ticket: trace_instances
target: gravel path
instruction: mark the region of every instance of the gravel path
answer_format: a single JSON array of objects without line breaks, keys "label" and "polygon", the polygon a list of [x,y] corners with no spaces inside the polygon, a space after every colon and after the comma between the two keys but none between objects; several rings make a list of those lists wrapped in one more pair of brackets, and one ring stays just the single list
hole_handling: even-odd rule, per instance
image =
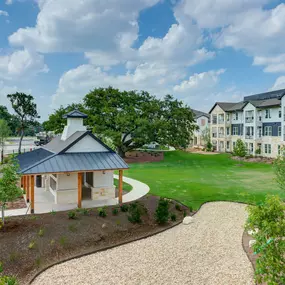
[{"label": "gravel path", "polygon": [[195,216],[195,222],[189,225],[180,225],[155,236],[106,251],[97,253],[55,266],[42,273],[33,283],[33,285],[82,284],[159,284],[181,284],[210,285],[215,284],[219,285],[226,284],[235,285],[248,284],[254,284],[252,267],[242,247],[242,240],[243,226],[246,218],[245,205],[225,202],[206,203]]}]

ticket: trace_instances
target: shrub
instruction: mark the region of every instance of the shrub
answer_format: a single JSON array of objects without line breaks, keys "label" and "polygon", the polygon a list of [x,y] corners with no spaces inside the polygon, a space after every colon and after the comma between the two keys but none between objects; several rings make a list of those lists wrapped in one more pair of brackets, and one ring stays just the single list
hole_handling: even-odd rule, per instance
[{"label": "shrub", "polygon": [[76,219],[76,212],[74,211],[69,211],[68,214],[68,218],[71,219]]},{"label": "shrub", "polygon": [[28,250],[29,248],[30,250],[35,248],[35,244],[36,245],[35,241],[31,241],[28,246]]},{"label": "shrub", "polygon": [[169,204],[168,200],[164,199],[165,198],[160,198],[157,208],[155,212],[155,218],[158,224],[163,224],[167,222],[168,221],[169,213]]},{"label": "shrub", "polygon": [[179,204],[175,204],[175,209],[179,211],[181,211],[181,208]]},{"label": "shrub", "polygon": [[170,217],[172,219],[170,220],[174,222],[175,220],[176,222],[176,214],[172,213]]},{"label": "shrub", "polygon": [[240,139],[239,138],[236,142],[236,144],[233,150],[233,155],[236,156],[241,157],[245,157],[247,153],[246,147],[244,142]]},{"label": "shrub", "polygon": [[246,229],[254,232],[253,237],[256,241],[253,247],[254,252],[258,255],[256,263],[256,269],[255,274],[257,283],[277,284],[285,284],[285,270],[284,272],[285,264],[284,260],[285,252],[285,206],[283,201],[277,196],[267,196],[265,202],[257,206],[248,206],[249,216],[246,225]]},{"label": "shrub", "polygon": [[112,209],[112,213],[115,217],[115,215],[118,215],[119,210],[117,209],[119,208],[114,208]]},{"label": "shrub", "polygon": [[83,208],[81,212],[82,212],[82,214],[86,216],[87,215],[89,214],[89,210],[85,208]]},{"label": "shrub", "polygon": [[55,240],[53,238],[50,242],[50,244],[52,247],[55,243]]},{"label": "shrub", "polygon": [[77,231],[77,227],[75,225],[71,224],[68,226],[68,230],[71,232],[76,232]]},{"label": "shrub", "polygon": [[100,217],[106,217],[107,215],[106,210],[103,206],[103,208],[98,208],[98,213]]},{"label": "shrub", "polygon": [[19,283],[17,281],[16,277],[12,276],[0,276],[0,285],[18,285]]},{"label": "shrub", "polygon": [[140,223],[142,222],[141,217],[141,211],[139,205],[136,203],[131,203],[129,209],[129,213],[128,220],[132,223]]},{"label": "shrub", "polygon": [[128,205],[124,204],[123,203],[120,207],[120,208],[122,212],[127,212],[129,208]]},{"label": "shrub", "polygon": [[185,209],[183,212],[183,217],[186,217],[187,214]]},{"label": "shrub", "polygon": [[213,150],[213,146],[211,142],[209,140],[206,145],[206,151],[209,152]]},{"label": "shrub", "polygon": [[256,156],[257,155],[260,155],[261,153],[261,149],[259,148],[258,147],[255,151]]},{"label": "shrub", "polygon": [[50,213],[50,214],[55,215],[56,215],[56,211],[52,210]]},{"label": "shrub", "polygon": [[60,237],[59,242],[61,246],[64,246],[65,245],[67,240],[65,236],[61,236],[63,237]]},{"label": "shrub", "polygon": [[44,230],[45,229],[41,228],[38,233],[39,238],[40,237],[43,237],[44,235]]},{"label": "shrub", "polygon": [[3,223],[1,217],[0,220],[0,231],[3,227]]}]

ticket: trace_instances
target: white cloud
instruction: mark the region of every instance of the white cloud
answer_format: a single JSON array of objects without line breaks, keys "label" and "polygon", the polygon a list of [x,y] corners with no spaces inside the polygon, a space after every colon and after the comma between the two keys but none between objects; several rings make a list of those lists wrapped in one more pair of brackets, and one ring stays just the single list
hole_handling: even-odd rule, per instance
[{"label": "white cloud", "polygon": [[137,38],[138,32],[138,28],[137,19],[140,11],[148,7],[155,5],[160,0],[139,0],[135,1],[131,0],[112,1],[88,0],[83,1],[73,0],[40,0],[39,5],[40,11],[37,18],[37,23],[35,27],[22,28],[10,36],[9,40],[12,45],[33,48],[41,52],[51,52],[98,51],[102,50],[108,52],[122,48],[130,47]]},{"label": "white cloud", "polygon": [[240,14],[250,9],[255,8],[259,8],[271,0],[209,0],[205,1],[197,0],[182,0],[180,5],[180,9],[187,15],[189,16],[197,22],[198,26],[204,28],[211,28],[223,27],[230,24],[237,19]]},{"label": "white cloud", "polygon": [[24,78],[31,75],[34,75],[40,72],[47,72],[48,69],[44,62],[43,56],[37,53],[29,51],[25,49],[24,50],[20,50],[8,55],[0,56],[0,78],[7,80],[18,79]]},{"label": "white cloud", "polygon": [[9,86],[5,85],[3,81],[0,81],[0,105],[9,106],[9,103],[7,98],[7,94],[13,93],[17,91],[17,87],[15,86]]},{"label": "white cloud", "polygon": [[277,90],[285,88],[285,76],[281,76],[277,78],[274,84],[270,90]]},{"label": "white cloud", "polygon": [[6,0],[5,4],[8,5],[9,5],[13,4],[13,0]]},{"label": "white cloud", "polygon": [[8,17],[9,15],[7,11],[0,10],[0,16],[4,16]]},{"label": "white cloud", "polygon": [[253,65],[262,66],[267,66],[264,68],[264,72],[276,73],[279,72],[285,72],[285,53],[275,56],[263,57],[258,57],[258,56],[254,58]]}]

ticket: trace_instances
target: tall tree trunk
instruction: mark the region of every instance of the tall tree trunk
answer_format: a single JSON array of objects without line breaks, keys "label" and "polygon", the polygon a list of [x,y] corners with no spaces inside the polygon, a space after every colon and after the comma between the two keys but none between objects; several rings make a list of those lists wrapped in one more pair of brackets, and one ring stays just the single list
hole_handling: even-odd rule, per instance
[{"label": "tall tree trunk", "polygon": [[2,222],[4,226],[5,223],[5,217],[4,210],[4,206],[3,204],[1,208],[2,212]]},{"label": "tall tree trunk", "polygon": [[117,151],[121,158],[125,158],[126,157],[125,152],[120,146],[119,148],[118,146]]},{"label": "tall tree trunk", "polygon": [[1,153],[1,164],[5,163],[4,162],[4,150],[2,146]]},{"label": "tall tree trunk", "polygon": [[24,130],[22,127],[21,134],[21,135],[19,143],[18,153],[21,154],[21,150],[22,142],[24,135]]}]

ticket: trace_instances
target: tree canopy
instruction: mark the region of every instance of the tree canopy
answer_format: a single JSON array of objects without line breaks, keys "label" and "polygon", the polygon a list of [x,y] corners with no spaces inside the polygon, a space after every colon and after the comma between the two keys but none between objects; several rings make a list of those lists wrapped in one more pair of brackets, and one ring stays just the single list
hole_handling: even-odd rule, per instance
[{"label": "tree canopy", "polygon": [[66,121],[61,116],[77,107],[81,111],[87,113],[88,117],[85,122],[93,132],[102,139],[106,138],[111,139],[117,150],[120,155],[124,156],[126,152],[143,146],[152,142],[156,142],[160,144],[173,146],[177,148],[186,148],[188,145],[195,126],[192,112],[190,108],[169,95],[162,99],[158,99],[145,91],[122,91],[109,87],[107,88],[97,88],[91,91],[84,97],[82,105],[70,105],[65,108],[61,107],[52,114],[47,121],[43,124],[46,131],[54,130],[58,133],[62,132]]},{"label": "tree canopy", "polygon": [[40,118],[39,117],[36,104],[34,102],[34,97],[30,95],[28,95],[24,93],[20,93],[16,92],[16,93],[7,95],[8,99],[9,99],[16,114],[16,116],[19,121],[19,127],[21,134],[18,152],[21,153],[21,145],[25,130],[34,125],[37,124],[36,118]]},{"label": "tree canopy", "polygon": [[11,133],[11,131],[6,120],[0,119],[0,140],[1,158],[1,163],[3,163],[4,157],[4,150],[5,142],[8,137]]}]

